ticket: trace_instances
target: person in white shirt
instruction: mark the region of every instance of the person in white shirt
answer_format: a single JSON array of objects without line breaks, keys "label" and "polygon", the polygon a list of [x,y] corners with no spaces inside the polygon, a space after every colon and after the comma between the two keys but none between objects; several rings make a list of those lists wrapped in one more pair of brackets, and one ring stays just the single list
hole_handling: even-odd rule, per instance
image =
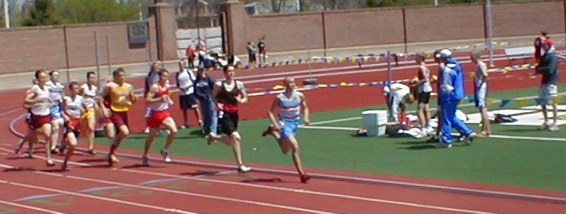
[{"label": "person in white shirt", "polygon": [[58,70],[54,70],[49,72],[50,80],[46,85],[49,91],[50,99],[54,101],[55,105],[52,106],[50,110],[50,114],[52,118],[51,125],[52,125],[51,146],[51,153],[59,153],[57,148],[61,146],[56,142],[59,142],[59,134],[64,124],[62,108],[62,103],[64,95],[64,86],[60,82],[60,74]]},{"label": "person in white shirt", "polygon": [[62,171],[68,171],[69,169],[67,164],[73,154],[74,151],[79,139],[81,130],[81,117],[87,108],[85,100],[82,96],[78,95],[79,91],[79,84],[76,82],[70,82],[69,87],[70,95],[64,97],[63,104],[63,116],[65,121],[64,130],[65,147],[69,146],[66,152],[65,158],[61,167]]},{"label": "person in white shirt", "polygon": [[192,108],[200,127],[203,124],[200,111],[194,93],[194,83],[196,79],[195,75],[191,69],[187,68],[186,64],[187,63],[183,60],[179,62],[179,71],[176,75],[177,88],[179,89],[179,105],[183,114],[184,124],[180,127],[184,129],[189,127],[187,111]]},{"label": "person in white shirt", "polygon": [[89,147],[88,154],[95,155],[96,153],[94,149],[94,133],[96,122],[96,114],[99,110],[98,109],[96,97],[98,93],[97,81],[94,71],[89,71],[86,76],[88,80],[80,88],[80,94],[84,99],[86,108],[81,117],[81,122],[84,123],[80,126],[84,129],[86,137],[88,137]]},{"label": "person in white shirt", "polygon": [[51,119],[52,121],[50,108],[56,104],[50,97],[50,93],[46,85],[47,79],[47,73],[43,70],[39,70],[34,73],[38,84],[33,86],[29,91],[24,100],[24,105],[30,106],[32,125],[36,136],[42,135],[46,137],[47,143],[45,144],[46,152],[46,165],[50,167],[54,166],[55,164],[51,157],[51,136],[52,134]]},{"label": "person in white shirt", "polygon": [[414,102],[414,96],[410,92],[410,88],[404,84],[398,83],[394,83],[389,86],[384,88],[385,92],[389,94],[388,98],[389,97],[391,105],[391,111],[393,118],[394,122],[403,123],[406,117],[405,113],[406,109],[406,104],[410,104]]},{"label": "person in white shirt", "polygon": [[480,110],[481,117],[482,131],[477,135],[483,137],[487,137],[491,135],[490,123],[489,118],[487,113],[488,111],[486,102],[488,73],[486,64],[481,60],[481,55],[479,51],[477,51],[472,53],[470,57],[472,62],[476,65],[476,69],[474,79],[474,84],[475,106]]},{"label": "person in white shirt", "polygon": [[430,130],[431,132],[429,118],[430,120],[429,109],[429,105],[430,95],[432,91],[430,70],[427,67],[425,62],[426,54],[421,52],[416,54],[416,62],[419,67],[417,71],[417,81],[413,84],[415,85],[418,99],[418,105],[417,114],[419,121],[422,134],[427,134]]}]

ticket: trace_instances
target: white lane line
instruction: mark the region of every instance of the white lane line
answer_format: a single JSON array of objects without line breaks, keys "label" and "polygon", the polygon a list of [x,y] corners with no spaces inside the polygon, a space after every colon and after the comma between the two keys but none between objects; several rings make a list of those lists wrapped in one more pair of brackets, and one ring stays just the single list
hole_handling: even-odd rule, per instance
[{"label": "white lane line", "polygon": [[[318,125],[333,123],[356,120],[361,120],[362,118],[363,117],[355,116],[357,117],[352,117],[336,119],[321,121],[315,122],[311,122],[310,124],[311,126]],[[527,99],[538,98],[538,96],[527,96],[523,97],[513,98],[513,100],[523,99]],[[472,103],[466,103],[458,105],[461,107],[468,107],[473,106],[476,104]],[[501,100],[494,100],[493,104],[501,103]],[[436,108],[429,108],[429,112],[435,111],[438,109]],[[414,113],[417,111],[415,110],[409,110],[411,111],[407,111],[407,113]],[[558,95],[566,95],[566,92],[562,92],[557,94]],[[493,99],[497,99],[499,98],[495,98]],[[384,108],[386,107],[381,107]]]},{"label": "white lane line", "polygon": [[8,111],[0,113],[0,117],[4,117],[3,116],[11,114],[15,112],[21,111],[23,110],[18,108],[16,109],[15,109]]},{"label": "white lane line", "polygon": [[527,140],[544,141],[557,141],[566,142],[566,138],[557,138],[539,137],[520,136],[498,135],[491,135],[488,137],[492,138],[507,139]]},{"label": "white lane line", "polygon": [[17,168],[12,166],[1,164],[0,164],[0,167],[8,169],[12,169]]},{"label": "white lane line", "polygon": [[[458,192],[500,197],[507,197],[530,200],[538,200],[562,203],[566,203],[566,198],[555,197],[539,195],[497,191],[484,190],[456,187],[424,184],[408,182],[403,182],[388,180],[378,179],[362,178],[350,176],[345,176],[317,173],[311,173],[312,176],[320,178],[332,179],[355,182],[361,182],[377,184],[385,184],[432,189],[438,190]],[[234,168],[232,165],[216,164],[192,161],[176,160],[175,163],[179,163],[209,167]],[[254,168],[255,171],[280,174],[295,175],[297,172],[292,171],[263,168]],[[15,122],[19,119],[23,118],[24,115],[21,116],[13,120],[10,124],[10,131],[18,136],[23,137],[24,135],[16,130],[14,127]],[[123,156],[133,158],[139,158],[135,155],[122,154],[119,156]],[[471,103],[459,105],[462,106],[471,106],[474,104]],[[530,96],[528,97],[521,97],[524,98],[534,98],[538,96]],[[559,95],[566,94],[566,92],[559,93]],[[496,101],[493,103],[498,103],[501,101]],[[430,109],[435,111],[435,108]],[[105,151],[98,151],[103,153]]]},{"label": "white lane line", "polygon": [[[86,181],[105,184],[127,187],[150,190],[154,191],[170,193],[190,196],[210,199],[226,201],[249,204],[253,205],[270,207],[293,211],[295,211],[311,213],[330,214],[331,212],[301,208],[262,202],[246,200],[224,197],[209,195],[179,191],[159,188],[153,187],[143,186],[118,182],[89,178],[84,177],[63,175],[63,177],[76,180]],[[49,173],[41,172],[36,171],[36,173],[48,175],[53,175],[53,173]]]},{"label": "white lane line", "polygon": [[[195,177],[189,177],[174,175],[163,173],[149,172],[137,170],[125,169],[115,169],[118,171],[157,176],[175,178],[205,182],[218,183],[228,185],[232,185],[265,189],[283,191],[287,192],[308,194],[331,197],[365,201],[377,203],[393,204],[394,205],[415,207],[429,209],[468,213],[486,213],[486,212],[471,210],[429,205],[414,203],[372,198],[323,192],[314,191],[299,189],[267,186],[254,184],[235,182],[201,178]],[[43,172],[36,171],[36,173],[60,177],[65,177],[80,180],[89,180],[95,182],[108,182],[108,184],[120,185],[141,188],[150,188],[156,191],[162,191],[157,188],[128,184],[114,182],[88,178]],[[224,200],[239,200],[234,202],[247,203],[261,203],[255,205],[272,206],[277,206],[278,208],[287,207],[283,205],[278,205],[259,202],[241,200],[216,196],[203,195],[194,193],[188,193],[171,190],[161,189],[164,191],[171,191],[172,193],[192,195],[193,196]],[[316,213],[325,213],[325,212],[313,210]],[[307,212],[306,209],[301,211]]]},{"label": "white lane line", "polygon": [[[169,211],[172,209],[163,207],[145,204],[128,201],[124,200],[120,200],[84,194],[61,190],[33,185],[3,180],[0,180],[0,183],[31,189],[34,189],[58,193],[70,195],[81,197],[94,199],[106,201],[116,203],[129,205],[131,206],[147,208],[157,210],[163,212]],[[185,211],[176,209],[176,211],[180,213],[187,214],[194,214],[193,212]]]},{"label": "white lane line", "polygon": [[229,185],[234,185],[248,187],[258,188],[262,189],[275,190],[294,193],[307,194],[337,198],[357,200],[377,203],[390,204],[404,206],[447,211],[467,213],[489,213],[480,211],[454,208],[430,205],[406,202],[364,197],[331,193],[314,191],[301,189],[296,189],[261,185],[228,181],[207,179],[198,178],[175,175],[167,174],[165,173],[149,172],[137,170],[125,169],[119,170],[122,171],[140,174],[161,176],[165,177],[178,178],[188,180],[192,180],[206,182],[217,183]]},{"label": "white lane line", "polygon": [[[526,200],[534,200],[551,202],[556,203],[566,203],[566,198],[541,195],[509,192],[488,190],[476,189],[461,187],[437,185],[408,182],[389,180],[358,177],[350,176],[336,175],[321,173],[309,173],[312,177],[326,179],[342,181],[366,183],[381,185],[392,185],[415,188],[420,188],[441,191],[448,191],[465,194],[472,194],[484,196],[499,197],[503,197]],[[172,162],[179,164],[195,165],[205,167],[223,168],[236,170],[236,167],[231,165],[182,160],[177,159]],[[254,167],[254,171],[266,173],[289,175],[296,176],[296,172],[294,171],[273,169],[266,168]],[[139,159],[139,155],[128,154],[122,153],[117,156],[135,159]],[[160,158],[150,158],[152,161],[162,161]],[[98,153],[102,154],[106,154],[106,151],[97,150]],[[128,169],[115,169],[117,170],[128,171]]]},{"label": "white lane line", "polygon": [[[90,166],[89,164],[77,162],[71,161],[68,162],[68,163],[80,166]],[[42,156],[36,155],[34,153],[33,158],[43,159],[41,160],[46,160],[47,158]],[[63,160],[56,159],[52,157],[52,160],[55,162],[59,163],[63,163]],[[13,151],[9,149],[3,148],[0,147],[0,150],[7,152],[13,152]]]},{"label": "white lane line", "polygon": [[49,210],[37,207],[26,205],[21,204],[17,203],[7,202],[9,201],[0,200],[0,204],[2,204],[19,207],[22,208],[28,209],[41,212],[55,214],[64,214],[64,213],[51,210]]},{"label": "white lane line", "polygon": [[352,117],[348,118],[338,119],[315,122],[310,123],[311,126],[326,124],[333,123],[342,122],[346,121],[359,120],[363,118],[361,117]]},{"label": "white lane line", "polygon": [[340,127],[322,126],[306,126],[300,125],[299,128],[305,129],[309,129],[326,130],[338,130],[351,131],[355,131],[359,130],[359,128],[347,127]]}]

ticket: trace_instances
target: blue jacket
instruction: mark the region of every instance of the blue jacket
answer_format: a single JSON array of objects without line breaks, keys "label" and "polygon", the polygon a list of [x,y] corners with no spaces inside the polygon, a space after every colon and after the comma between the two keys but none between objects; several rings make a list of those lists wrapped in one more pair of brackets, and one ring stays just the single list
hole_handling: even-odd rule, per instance
[{"label": "blue jacket", "polygon": [[460,100],[463,99],[466,94],[465,90],[464,81],[464,70],[462,69],[462,65],[457,59],[453,58],[448,58],[446,63],[446,67],[450,68],[452,70],[456,73],[456,78],[455,78],[452,86],[454,87],[454,95],[452,98],[456,100]]},{"label": "blue jacket", "polygon": [[464,96],[465,92],[464,91],[464,77],[462,68],[460,63],[456,59],[452,58],[448,58],[446,63],[446,67],[442,70],[442,74],[439,78],[440,84],[440,91],[441,101],[444,103],[448,102],[452,102],[461,100]]}]

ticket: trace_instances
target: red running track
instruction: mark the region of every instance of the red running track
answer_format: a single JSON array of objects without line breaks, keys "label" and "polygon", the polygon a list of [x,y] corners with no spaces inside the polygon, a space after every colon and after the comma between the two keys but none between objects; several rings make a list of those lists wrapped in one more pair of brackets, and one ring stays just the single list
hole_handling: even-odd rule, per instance
[{"label": "red running track", "polygon": [[[290,167],[253,164],[255,171],[247,174],[238,174],[229,162],[175,156],[176,163],[168,164],[155,160],[152,167],[140,167],[139,152],[121,150],[121,163],[114,168],[108,168],[101,153],[95,157],[79,154],[74,157],[73,171],[62,173],[55,169],[45,167],[40,148],[35,159],[22,159],[10,151],[18,138],[9,132],[7,127],[0,132],[0,163],[3,171],[0,175],[0,210],[30,213],[102,213],[134,212],[139,213],[174,212],[187,213],[330,213],[450,213],[454,212],[475,213],[566,213],[566,193],[564,192],[437,180],[324,170],[307,168],[314,178],[307,184],[302,184]],[[379,86],[316,89],[305,92],[314,111],[320,111],[358,107],[382,103]],[[496,90],[536,86],[540,80],[528,77],[527,72],[516,72],[511,75],[493,74],[490,83],[491,89]],[[386,72],[371,72],[367,73],[319,77],[320,83],[361,82],[381,81],[386,79]],[[260,118],[273,96],[255,96],[242,108],[242,117],[246,119]],[[18,102],[10,102],[0,107],[0,123],[7,125],[23,113]],[[0,92],[0,99],[7,100],[22,96],[23,90]],[[395,79],[412,78],[415,69],[402,69],[395,72]],[[272,87],[275,82],[247,83],[248,88],[259,87]],[[241,76],[282,72],[265,69],[252,71]],[[143,104],[138,104],[131,114],[140,116],[143,112]],[[26,128],[17,120],[14,127],[20,132]],[[143,124],[143,121],[135,120],[133,124]],[[139,86],[139,80],[134,80],[135,84]],[[305,65],[294,68],[304,69]]]}]

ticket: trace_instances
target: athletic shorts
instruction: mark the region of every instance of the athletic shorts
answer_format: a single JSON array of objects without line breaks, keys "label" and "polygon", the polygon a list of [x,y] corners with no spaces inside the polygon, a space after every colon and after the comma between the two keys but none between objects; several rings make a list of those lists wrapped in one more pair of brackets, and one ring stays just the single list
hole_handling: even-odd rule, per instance
[{"label": "athletic shorts", "polygon": [[474,100],[475,102],[475,106],[478,108],[484,108],[486,107],[486,103],[487,89],[486,87],[482,87],[478,89],[476,89],[475,94]]},{"label": "athletic shorts", "polygon": [[72,118],[68,121],[65,121],[64,127],[65,127],[64,133],[66,135],[70,133],[73,133],[77,139],[80,135],[81,127],[81,119],[79,118]]},{"label": "athletic shorts", "polygon": [[33,127],[36,129],[41,128],[46,124],[50,124],[52,119],[50,115],[41,116],[39,115],[34,115],[32,114]]},{"label": "athletic shorts", "polygon": [[111,123],[113,123],[116,128],[120,128],[122,126],[128,126],[128,116],[127,112],[117,112],[113,111],[112,110],[110,119]]},{"label": "athletic shorts", "polygon": [[32,114],[29,112],[28,111],[25,115],[25,120],[26,124],[30,130],[35,130]]},{"label": "athletic shorts", "polygon": [[280,122],[281,128],[281,138],[283,139],[287,139],[287,138],[296,136],[300,120],[290,121],[281,120]]},{"label": "athletic shorts", "polygon": [[50,109],[50,115],[52,119],[56,119],[63,118],[62,111],[62,103],[57,101],[54,106],[53,105]]},{"label": "athletic shorts", "polygon": [[87,120],[87,121],[91,118],[95,118],[95,111],[94,107],[90,107],[86,109],[83,113],[81,117],[82,120]]},{"label": "athletic shorts", "polygon": [[424,104],[428,104],[430,100],[430,96],[431,92],[421,92],[420,94],[419,92],[418,99],[418,103],[421,104],[421,103]]},{"label": "athletic shorts", "polygon": [[147,120],[147,123],[148,127],[153,128],[158,128],[163,124],[164,120],[170,117],[170,113],[167,111],[158,111],[152,110],[151,115]]},{"label": "athletic shorts", "polygon": [[183,95],[179,96],[179,103],[181,110],[192,109],[194,109],[198,107],[194,94],[189,94],[187,95]]},{"label": "athletic shorts", "polygon": [[237,131],[238,126],[239,118],[238,112],[232,113],[228,113],[221,111],[220,111],[218,116],[221,127],[221,132],[225,134],[230,135],[234,132]]},{"label": "athletic shorts", "polygon": [[547,104],[551,104],[552,102],[552,98],[556,97],[558,92],[557,92],[558,90],[557,85],[551,84],[544,84],[546,85],[542,85],[539,89],[539,98],[544,99],[546,105]]}]

